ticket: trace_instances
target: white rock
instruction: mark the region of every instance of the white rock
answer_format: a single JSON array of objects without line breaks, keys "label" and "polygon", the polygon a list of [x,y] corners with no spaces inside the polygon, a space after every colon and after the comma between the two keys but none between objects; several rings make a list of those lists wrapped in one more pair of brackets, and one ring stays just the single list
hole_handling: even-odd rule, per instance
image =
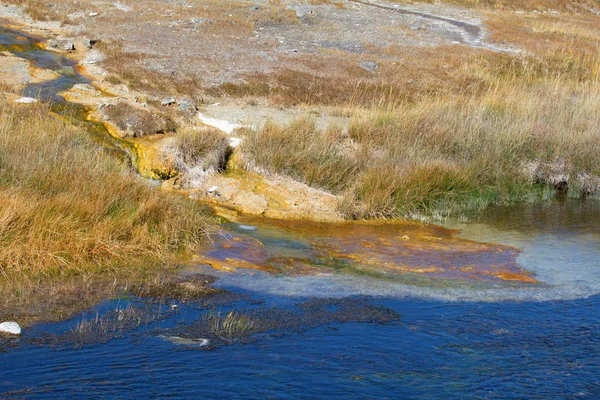
[{"label": "white rock", "polygon": [[166,98],[161,100],[161,105],[166,106],[168,106],[176,103],[176,100],[174,98],[170,97],[171,98]]},{"label": "white rock", "polygon": [[89,15],[89,17],[94,17],[98,15],[98,13],[96,12],[91,12],[87,15]]},{"label": "white rock", "polygon": [[216,193],[218,189],[218,186],[213,186],[209,188],[208,191],[210,193]]},{"label": "white rock", "polygon": [[91,50],[84,60],[81,61],[81,64],[89,65],[98,63],[104,61],[105,57],[102,53],[97,50]]},{"label": "white rock", "polygon": [[15,103],[27,104],[36,103],[37,101],[37,99],[29,97],[22,97],[16,100],[15,99]]},{"label": "white rock", "polygon": [[22,331],[21,328],[18,323],[9,321],[11,322],[6,322],[0,323],[0,332],[15,335],[21,335]]}]

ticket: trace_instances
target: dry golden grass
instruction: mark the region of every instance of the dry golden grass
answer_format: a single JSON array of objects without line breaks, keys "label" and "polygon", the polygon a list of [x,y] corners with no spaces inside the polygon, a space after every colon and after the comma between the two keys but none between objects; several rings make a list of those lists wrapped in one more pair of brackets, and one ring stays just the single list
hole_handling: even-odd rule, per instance
[{"label": "dry golden grass", "polygon": [[[337,106],[354,119],[348,138],[334,129],[324,133],[318,132],[310,121],[297,122],[288,127],[267,126],[258,132],[251,133],[243,148],[248,167],[261,167],[343,195],[342,209],[348,217],[389,217],[410,214],[415,211],[456,210],[482,207],[489,203],[499,203],[543,197],[551,193],[561,175],[568,176],[572,194],[596,192],[594,176],[598,176],[597,92],[599,79],[600,18],[588,10],[598,5],[596,1],[528,0],[448,0],[441,3],[475,7],[484,13],[490,41],[520,47],[522,53],[506,54],[459,46],[441,46],[433,48],[378,48],[365,44],[369,56],[380,64],[375,74],[358,68],[362,56],[330,51],[308,57],[296,57],[282,69],[273,73],[248,75],[244,84],[227,83],[217,88],[205,88],[203,83],[185,76],[167,75],[145,69],[145,56],[123,53],[119,46],[107,45],[102,48],[108,56],[105,66],[113,74],[111,79],[150,92],[187,95],[196,98],[206,91],[213,96],[266,96],[276,106],[313,105]],[[211,1],[194,10],[194,16],[214,18],[216,22],[204,27],[207,39],[215,42],[231,40],[235,35],[243,37],[261,24],[293,24],[295,17],[285,9],[285,2],[273,1],[248,18],[246,4]],[[310,4],[326,4],[327,0],[314,0]],[[559,10],[560,14],[535,11]]]},{"label": "dry golden grass", "polygon": [[248,165],[291,176],[312,185],[343,195],[341,210],[349,218],[395,217],[424,211],[430,213],[455,213],[467,209],[478,209],[490,204],[546,198],[556,188],[563,189],[568,184],[573,195],[599,194],[600,169],[600,102],[598,72],[599,58],[564,52],[535,57],[485,54],[466,60],[455,73],[476,82],[478,89],[446,90],[416,97],[410,102],[385,100],[382,107],[367,108],[355,107],[348,111],[355,116],[349,131],[350,138],[316,131],[310,123],[301,121],[284,128],[268,125],[259,132],[250,132],[243,146]]},{"label": "dry golden grass", "polygon": [[[304,62],[314,73],[285,70],[267,77],[249,77],[246,87],[250,94],[258,94],[267,87],[270,101],[276,105],[317,104],[343,106],[345,114],[353,116],[349,137],[318,132],[310,121],[298,121],[287,127],[266,126],[258,132],[250,132],[243,146],[247,168],[261,168],[291,177],[343,196],[339,208],[349,218],[399,217],[418,213],[447,214],[482,208],[491,203],[544,200],[568,186],[571,196],[600,195],[600,135],[599,124],[600,55],[599,18],[589,14],[556,15],[535,13],[517,14],[500,10],[516,6],[516,2],[478,2],[477,6],[494,7],[487,15],[493,41],[517,45],[527,51],[515,54],[499,53],[456,46],[405,50],[393,47],[378,50],[382,55],[401,60],[394,63],[382,62],[375,77],[351,67],[339,72],[343,61],[316,57]],[[230,95],[244,95],[244,87],[223,88]],[[326,75],[327,65],[335,65],[337,69],[333,76]],[[522,7],[537,8],[536,2],[526,2]],[[544,7],[557,6],[552,2],[545,2]]]},{"label": "dry golden grass", "polygon": [[19,107],[4,103],[0,108],[0,181],[0,276],[4,284],[20,283],[24,280],[78,274],[130,271],[149,268],[172,261],[176,252],[194,247],[198,241],[204,240],[211,221],[208,211],[202,206],[180,197],[163,193],[152,188],[122,164],[103,152],[102,148],[91,141],[87,135],[52,118],[44,106]]},{"label": "dry golden grass", "polygon": [[286,127],[281,127],[269,122],[261,129],[257,131],[248,131],[248,139],[244,141],[242,149],[245,155],[245,162],[248,169],[259,167],[270,171],[287,175],[313,186],[319,187],[334,192],[341,192],[360,170],[359,162],[351,151],[345,148],[341,134],[335,130],[330,130],[324,133],[318,131],[312,121],[304,119],[296,121]]}]

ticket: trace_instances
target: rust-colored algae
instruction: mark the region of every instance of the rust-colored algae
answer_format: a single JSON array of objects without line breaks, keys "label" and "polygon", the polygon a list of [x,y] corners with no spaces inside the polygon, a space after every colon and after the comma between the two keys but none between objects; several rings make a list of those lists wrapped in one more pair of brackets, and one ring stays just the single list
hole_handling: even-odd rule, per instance
[{"label": "rust-colored algae", "polygon": [[442,279],[489,281],[511,281],[533,284],[538,282],[531,274],[519,267],[515,260],[520,250],[509,246],[481,243],[455,237],[455,231],[432,225],[427,225],[415,222],[373,223],[348,222],[342,223],[320,223],[307,221],[255,220],[240,216],[240,223],[257,226],[257,231],[245,233],[228,232],[216,239],[214,245],[203,252],[206,265],[217,265],[218,269],[233,270],[239,268],[249,268],[288,275],[328,273],[338,270],[401,279],[404,273],[417,274]]},{"label": "rust-colored algae", "polygon": [[518,281],[526,283],[530,283],[535,284],[539,282],[531,276],[527,274],[519,274],[514,272],[506,271],[502,271],[492,274],[492,275],[503,280],[508,281]]}]

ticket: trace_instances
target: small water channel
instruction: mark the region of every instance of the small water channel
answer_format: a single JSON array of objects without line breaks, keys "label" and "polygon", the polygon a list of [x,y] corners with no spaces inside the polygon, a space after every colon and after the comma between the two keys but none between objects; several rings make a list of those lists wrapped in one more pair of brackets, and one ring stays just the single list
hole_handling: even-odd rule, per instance
[{"label": "small water channel", "polygon": [[[209,298],[186,302],[140,298],[124,292],[67,321],[34,325],[20,338],[0,340],[0,398],[195,398],[457,398],[598,398],[600,388],[600,202],[567,200],[544,204],[494,208],[465,222],[451,221],[446,224],[462,232],[417,224],[333,225],[246,219],[225,225],[221,237],[199,255],[207,261],[186,268],[181,274],[211,274],[218,278],[216,285],[226,292]],[[56,93],[84,80],[69,59],[31,47],[12,47],[15,54],[60,72],[61,77],[49,84],[29,87],[24,92],[55,102],[55,110],[74,112]],[[229,336],[214,331],[211,314],[224,317],[232,311],[251,320],[247,332]],[[13,35],[23,35],[12,30],[1,30],[0,44],[10,48]],[[94,325],[91,336],[85,327]]]},{"label": "small water channel", "polygon": [[38,46],[45,39],[34,36],[6,27],[6,21],[0,20],[0,50],[8,52],[31,63],[32,67],[55,72],[58,76],[52,80],[28,84],[22,91],[22,96],[34,98],[49,103],[53,112],[62,118],[78,124],[87,130],[94,139],[115,156],[124,160],[128,159],[127,148],[120,142],[111,136],[103,125],[86,119],[87,111],[83,106],[66,101],[60,94],[79,84],[90,84],[91,80],[80,72],[76,61],[64,55],[44,50]]}]

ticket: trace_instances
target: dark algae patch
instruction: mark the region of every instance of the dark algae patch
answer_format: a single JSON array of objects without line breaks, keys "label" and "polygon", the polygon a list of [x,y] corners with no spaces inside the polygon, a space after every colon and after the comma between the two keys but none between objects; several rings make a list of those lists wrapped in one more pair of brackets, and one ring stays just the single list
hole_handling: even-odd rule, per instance
[{"label": "dark algae patch", "polygon": [[248,309],[240,308],[235,308],[229,311],[212,310],[192,324],[158,332],[161,336],[194,339],[202,338],[207,339],[213,347],[238,343],[246,344],[256,342],[267,337],[276,337],[299,334],[313,328],[338,324],[357,323],[393,323],[400,320],[400,315],[391,309],[377,305],[372,301],[366,298],[329,299],[313,298],[290,307],[265,307]]},{"label": "dark algae patch", "polygon": [[83,317],[80,321],[73,324],[63,333],[51,333],[45,332],[28,340],[30,344],[61,348],[66,347],[79,348],[99,344],[105,344],[114,339],[124,337],[141,328],[145,328],[154,323],[160,323],[173,315],[176,311],[171,307],[141,302],[132,302],[123,307],[118,307],[103,314],[88,315]]},{"label": "dark algae patch", "polygon": [[[333,329],[340,324],[374,323],[379,324],[397,323],[401,316],[392,309],[379,305],[377,301],[366,297],[349,297],[340,299],[326,298],[312,298],[301,302],[275,306],[264,306],[263,300],[249,297],[231,296],[228,301],[221,298],[226,291],[216,290],[217,296],[178,297],[183,303],[166,302],[161,302],[158,298],[122,296],[102,303],[96,307],[68,321],[32,327],[22,338],[0,337],[0,351],[4,352],[24,346],[38,346],[62,349],[76,349],[107,344],[113,340],[130,338],[136,344],[155,337],[182,348],[207,350],[237,344],[258,344],[277,338],[299,335],[311,329],[327,326]],[[194,279],[180,282],[205,282],[204,278],[196,277]],[[153,289],[145,291],[134,289],[138,293],[150,293]],[[180,294],[177,289],[170,292]]]}]

